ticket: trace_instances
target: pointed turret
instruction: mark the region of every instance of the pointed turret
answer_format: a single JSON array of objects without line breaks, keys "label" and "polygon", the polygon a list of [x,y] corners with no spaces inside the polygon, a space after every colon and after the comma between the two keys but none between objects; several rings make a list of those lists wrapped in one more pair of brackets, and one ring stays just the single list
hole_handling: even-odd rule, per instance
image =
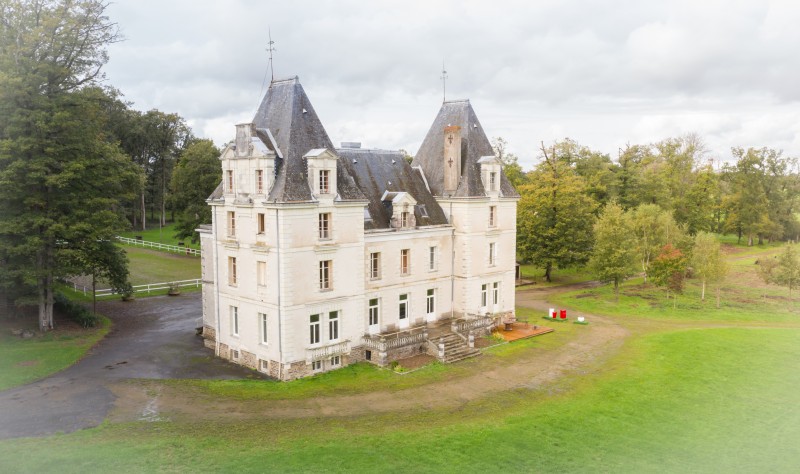
[{"label": "pointed turret", "polygon": [[[432,194],[436,196],[477,197],[487,196],[482,180],[479,160],[483,157],[495,154],[491,145],[468,99],[444,102],[413,161],[412,166],[419,166],[423,169]],[[499,194],[504,197],[516,197],[520,196],[501,172]],[[453,191],[453,181],[457,181],[457,185]]]},{"label": "pointed turret", "polygon": [[[282,202],[312,201],[313,197],[308,182],[305,154],[314,149],[327,149],[335,154],[335,149],[301,84],[296,76],[290,79],[278,80],[272,82],[258,109],[253,120],[257,130],[270,133],[283,158],[276,158],[276,169],[275,184],[269,193],[268,200]],[[353,178],[340,168],[337,172],[337,193],[340,200],[363,200],[365,195],[356,187]]]}]

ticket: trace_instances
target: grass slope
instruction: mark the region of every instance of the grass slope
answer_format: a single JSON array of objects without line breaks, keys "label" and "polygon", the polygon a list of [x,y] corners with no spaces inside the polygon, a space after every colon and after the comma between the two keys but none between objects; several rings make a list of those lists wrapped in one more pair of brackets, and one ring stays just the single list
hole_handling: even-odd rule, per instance
[{"label": "grass slope", "polygon": [[0,324],[0,391],[16,386],[31,382],[69,367],[77,361],[108,332],[110,323],[108,319],[101,316],[99,327],[84,329],[66,322],[66,329],[61,328],[30,339],[22,339],[10,334],[11,329],[30,325],[30,320],[26,324],[7,321]]},{"label": "grass slope", "polygon": [[191,248],[200,249],[199,241],[197,244],[192,243],[190,238],[186,239],[179,239],[175,237],[176,231],[174,222],[162,228],[156,227],[145,230],[134,230],[121,233],[120,236],[131,238],[136,238],[136,236],[141,236],[143,240],[165,244],[174,245],[178,245],[179,242],[184,242],[184,245]]},{"label": "grass slope", "polygon": [[521,390],[483,400],[456,412],[401,413],[365,419],[321,419],[260,422],[256,413],[251,424],[175,424],[166,422],[111,425],[63,436],[0,442],[0,459],[15,459],[2,470],[8,472],[165,471],[184,472],[255,471],[308,472],[312,471],[453,472],[461,471],[606,472],[789,472],[800,462],[800,393],[795,388],[800,385],[800,330],[722,328],[651,334],[634,340],[600,374],[572,378],[551,390]]}]

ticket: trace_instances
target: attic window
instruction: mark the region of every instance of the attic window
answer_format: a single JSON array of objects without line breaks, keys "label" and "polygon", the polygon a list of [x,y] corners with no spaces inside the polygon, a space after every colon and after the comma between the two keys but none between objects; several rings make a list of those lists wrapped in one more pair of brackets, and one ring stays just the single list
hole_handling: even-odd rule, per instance
[{"label": "attic window", "polygon": [[429,216],[426,208],[424,204],[417,206],[419,214],[421,217],[428,218]]}]

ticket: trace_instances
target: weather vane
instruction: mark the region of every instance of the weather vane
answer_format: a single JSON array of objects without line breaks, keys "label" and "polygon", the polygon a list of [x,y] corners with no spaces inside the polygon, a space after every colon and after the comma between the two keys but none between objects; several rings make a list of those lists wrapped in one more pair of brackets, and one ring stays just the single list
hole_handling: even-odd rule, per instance
[{"label": "weather vane", "polygon": [[271,82],[274,81],[273,55],[276,50],[274,47],[275,42],[271,38],[271,28],[268,28],[268,32],[269,38],[267,51],[269,52],[269,62],[271,77]]},{"label": "weather vane", "polygon": [[447,75],[447,71],[445,69],[445,65],[443,60],[443,65],[441,78],[443,83],[443,102],[446,101],[446,81],[448,77]]}]

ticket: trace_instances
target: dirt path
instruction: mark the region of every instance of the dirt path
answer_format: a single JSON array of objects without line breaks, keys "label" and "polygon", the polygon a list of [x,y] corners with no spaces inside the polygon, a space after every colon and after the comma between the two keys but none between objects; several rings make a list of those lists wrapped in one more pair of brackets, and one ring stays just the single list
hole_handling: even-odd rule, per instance
[{"label": "dirt path", "polygon": [[[234,400],[214,397],[182,387],[149,384],[145,386],[127,383],[114,383],[109,387],[117,398],[109,419],[116,422],[146,419],[152,417],[176,420],[230,420],[265,418],[293,418],[367,415],[414,409],[455,408],[474,400],[517,388],[536,388],[552,382],[571,372],[587,368],[598,360],[616,353],[629,331],[608,319],[586,314],[592,324],[584,327],[569,342],[557,348],[544,351],[532,351],[507,359],[483,357],[475,361],[475,371],[471,375],[401,390],[386,390],[340,396],[324,396],[295,400]],[[517,292],[517,305],[544,310],[552,305],[546,299],[559,292],[590,287],[597,283],[581,283],[565,287],[541,289],[537,288],[524,289]]]}]

